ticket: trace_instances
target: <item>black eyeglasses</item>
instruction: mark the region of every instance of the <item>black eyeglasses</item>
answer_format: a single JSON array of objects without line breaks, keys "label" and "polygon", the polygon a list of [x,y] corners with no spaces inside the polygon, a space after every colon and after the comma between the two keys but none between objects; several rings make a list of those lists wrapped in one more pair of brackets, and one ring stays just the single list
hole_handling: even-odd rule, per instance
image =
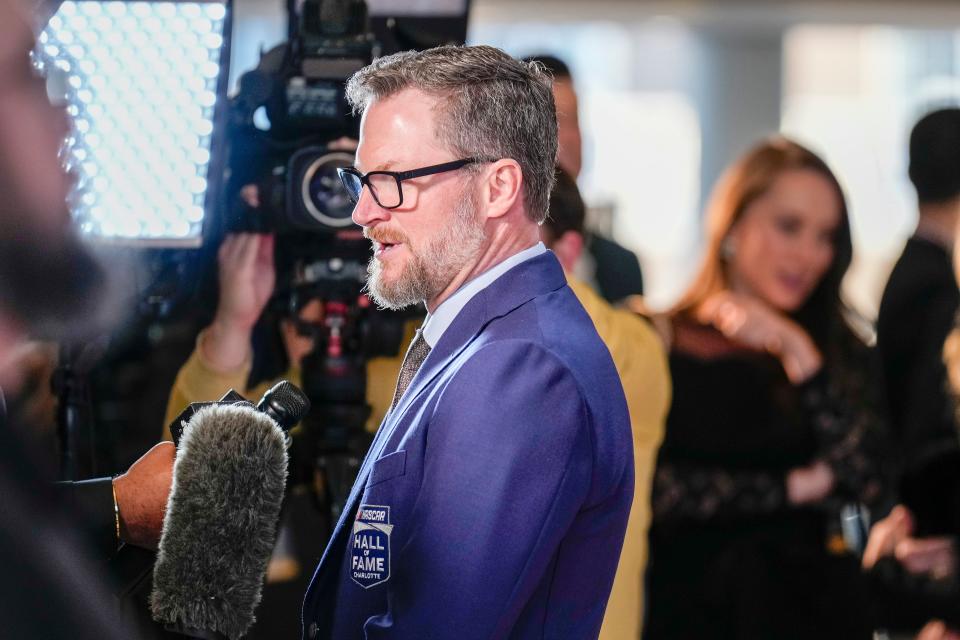
[{"label": "black eyeglasses", "polygon": [[374,199],[381,208],[392,209],[402,206],[403,200],[402,182],[409,179],[442,173],[459,169],[469,164],[490,161],[478,158],[468,158],[402,172],[388,171],[373,171],[363,174],[353,167],[337,168],[338,175],[350,198],[354,204],[358,203],[364,184],[368,187]]}]

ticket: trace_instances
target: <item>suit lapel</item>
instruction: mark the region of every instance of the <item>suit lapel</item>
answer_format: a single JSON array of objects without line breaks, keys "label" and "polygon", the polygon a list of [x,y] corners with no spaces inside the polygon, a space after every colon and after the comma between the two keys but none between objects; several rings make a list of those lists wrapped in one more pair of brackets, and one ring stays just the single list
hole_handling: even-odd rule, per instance
[{"label": "suit lapel", "polygon": [[340,517],[325,551],[320,564],[323,565],[335,541],[346,526],[361,496],[373,464],[380,456],[384,448],[391,439],[411,403],[462,349],[466,347],[483,325],[482,306],[472,305],[476,298],[457,316],[436,347],[432,349],[395,408],[386,415],[365,457]]},{"label": "suit lapel", "polygon": [[474,296],[461,311],[443,334],[439,342],[432,350],[389,418],[403,415],[415,400],[446,367],[455,358],[466,348],[490,321],[506,314],[537,296],[566,286],[566,278],[553,253],[549,251],[514,267]]}]

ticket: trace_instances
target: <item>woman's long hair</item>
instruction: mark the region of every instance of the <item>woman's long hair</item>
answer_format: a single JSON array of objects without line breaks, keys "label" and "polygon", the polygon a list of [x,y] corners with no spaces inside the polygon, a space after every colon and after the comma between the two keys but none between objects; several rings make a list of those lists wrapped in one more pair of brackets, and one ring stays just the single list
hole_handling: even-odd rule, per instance
[{"label": "woman's long hair", "polygon": [[804,327],[827,358],[841,335],[846,331],[845,318],[847,310],[841,299],[841,284],[852,258],[852,242],[846,201],[840,184],[826,163],[813,152],[793,141],[778,136],[764,140],[749,151],[727,170],[714,189],[706,212],[706,252],[698,274],[679,301],[671,310],[671,315],[692,315],[708,297],[729,287],[728,263],[723,254],[724,242],[747,208],[770,189],[778,177],[789,170],[811,170],[823,176],[835,190],[840,206],[841,219],[834,236],[834,256],[830,267],[808,299],[791,317]]}]

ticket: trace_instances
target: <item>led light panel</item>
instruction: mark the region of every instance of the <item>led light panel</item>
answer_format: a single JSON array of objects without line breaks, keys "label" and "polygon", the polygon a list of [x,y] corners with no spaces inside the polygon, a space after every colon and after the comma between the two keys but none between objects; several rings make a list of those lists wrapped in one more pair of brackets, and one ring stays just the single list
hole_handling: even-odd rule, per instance
[{"label": "led light panel", "polygon": [[59,77],[74,125],[62,151],[66,164],[78,178],[69,201],[78,227],[84,234],[108,240],[141,242],[164,246],[200,244],[207,201],[215,112],[220,94],[221,63],[227,14],[225,3],[81,1],[65,0],[39,37],[34,59],[44,72]]}]

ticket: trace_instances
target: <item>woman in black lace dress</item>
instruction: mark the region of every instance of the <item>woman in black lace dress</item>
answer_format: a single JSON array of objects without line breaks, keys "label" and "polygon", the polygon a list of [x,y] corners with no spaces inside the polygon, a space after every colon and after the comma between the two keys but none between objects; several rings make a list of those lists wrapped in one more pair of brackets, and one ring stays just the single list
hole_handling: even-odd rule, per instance
[{"label": "woman in black lace dress", "polygon": [[846,503],[873,503],[881,494],[877,439],[880,427],[871,397],[875,392],[869,351],[847,325],[839,287],[852,258],[850,229],[842,190],[826,164],[809,150],[779,137],[756,146],[727,172],[716,190],[708,215],[707,255],[697,279],[670,314],[673,401],[655,475],[648,584],[649,606],[644,639],[700,639],[871,638],[857,561],[839,534],[839,510]]}]

